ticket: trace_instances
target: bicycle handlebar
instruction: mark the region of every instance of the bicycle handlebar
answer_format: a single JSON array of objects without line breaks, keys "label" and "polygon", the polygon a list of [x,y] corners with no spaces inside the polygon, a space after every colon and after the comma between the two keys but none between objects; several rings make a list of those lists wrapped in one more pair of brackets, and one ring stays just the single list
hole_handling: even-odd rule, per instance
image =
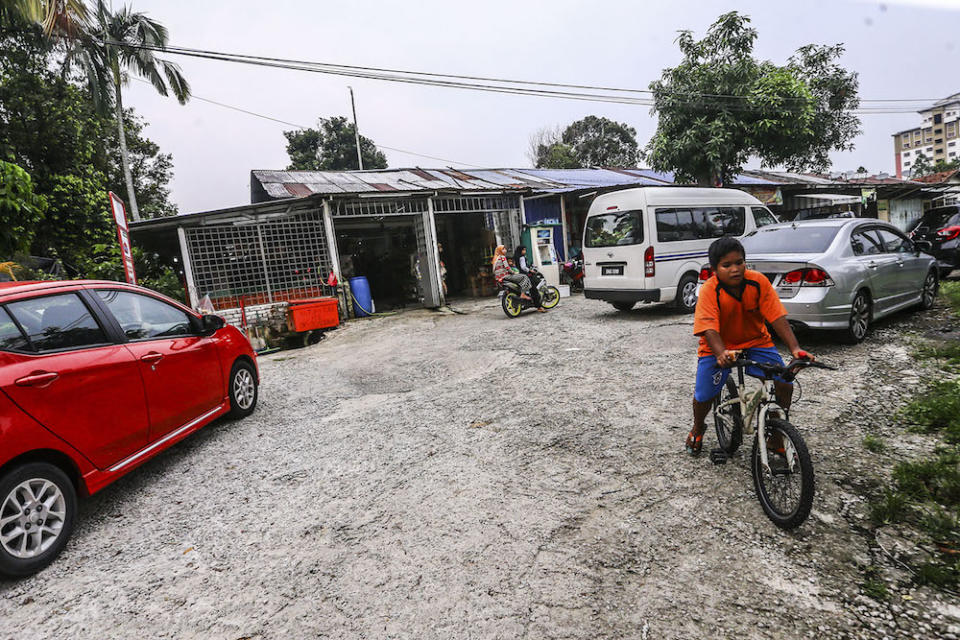
[{"label": "bicycle handlebar", "polygon": [[789,382],[793,380],[802,368],[811,367],[833,370],[837,370],[838,367],[807,359],[792,359],[787,365],[783,366],[777,364],[762,362],[758,362],[741,356],[730,365],[731,368],[737,368],[751,366],[755,366],[766,374],[766,377],[771,377],[780,376]]}]

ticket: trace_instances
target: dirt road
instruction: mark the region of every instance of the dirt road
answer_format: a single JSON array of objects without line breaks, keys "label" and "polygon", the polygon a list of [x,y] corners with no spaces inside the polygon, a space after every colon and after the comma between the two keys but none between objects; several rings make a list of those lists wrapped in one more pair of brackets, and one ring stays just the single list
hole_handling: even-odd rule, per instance
[{"label": "dirt road", "polygon": [[[839,347],[819,336],[801,342],[842,371],[810,371],[793,415],[813,453],[819,487],[812,518],[797,533],[782,533],[765,518],[754,495],[746,458],[721,466],[682,455],[682,441],[689,427],[695,346],[691,318],[654,305],[621,314],[602,303],[571,297],[550,313],[508,320],[492,301],[463,304],[464,315],[420,311],[351,323],[316,346],[263,357],[260,408],[246,421],[216,423],[83,504],[75,537],[57,563],[32,579],[0,585],[0,638],[740,638],[955,637],[960,620],[958,603],[911,585],[869,541],[860,494],[876,480],[878,462],[860,445],[865,431],[896,434],[890,415],[907,389],[921,382],[904,337],[920,320],[904,314],[884,324],[860,347]],[[892,603],[879,605],[860,594],[864,566],[886,566]],[[931,447],[928,441],[912,435],[895,437],[904,455]]]}]

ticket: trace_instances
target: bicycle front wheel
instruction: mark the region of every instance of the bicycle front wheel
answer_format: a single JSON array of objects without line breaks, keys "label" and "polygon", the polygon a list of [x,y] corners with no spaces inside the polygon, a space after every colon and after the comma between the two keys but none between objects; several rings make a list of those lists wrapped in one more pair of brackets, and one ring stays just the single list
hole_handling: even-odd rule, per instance
[{"label": "bicycle front wheel", "polygon": [[713,407],[713,417],[719,446],[728,454],[733,454],[739,447],[742,441],[742,433],[743,423],[740,405],[735,403],[722,408],[722,404],[734,399],[738,398],[737,387],[729,376],[725,385],[714,400]]},{"label": "bicycle front wheel", "polygon": [[[815,489],[813,465],[806,444],[796,427],[786,421],[768,418],[766,426],[766,443],[759,442],[759,434],[754,440],[751,462],[751,468],[757,496],[766,515],[780,528],[792,529],[803,523],[811,511]],[[762,466],[759,446],[766,446],[769,470]]]}]

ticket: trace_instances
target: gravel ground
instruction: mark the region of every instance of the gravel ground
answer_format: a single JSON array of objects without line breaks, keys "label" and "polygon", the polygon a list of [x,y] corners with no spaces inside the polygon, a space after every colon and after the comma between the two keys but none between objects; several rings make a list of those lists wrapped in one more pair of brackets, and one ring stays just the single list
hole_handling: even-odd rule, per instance
[{"label": "gravel ground", "polygon": [[[35,578],[0,585],[0,638],[590,638],[950,638],[960,632],[958,602],[912,585],[893,559],[903,538],[893,531],[881,549],[866,528],[864,498],[895,459],[930,451],[931,440],[898,434],[890,416],[907,391],[921,383],[926,373],[910,360],[909,335],[944,320],[943,312],[899,316],[879,327],[863,345],[841,348],[819,334],[801,337],[802,344],[842,371],[808,370],[793,418],[807,438],[817,471],[818,492],[811,519],[795,533],[782,533],[766,519],[754,495],[747,459],[740,457],[721,467],[681,453],[689,425],[695,350],[691,318],[653,304],[622,314],[604,304],[574,296],[549,313],[508,320],[493,301],[462,303],[459,314],[418,311],[351,323],[315,346],[263,357],[260,408],[246,420],[217,422],[82,504],[75,537],[58,561]],[[860,594],[863,568],[879,565],[892,593],[891,603],[879,604]],[[860,445],[866,432],[885,434],[897,445],[881,460]]]}]

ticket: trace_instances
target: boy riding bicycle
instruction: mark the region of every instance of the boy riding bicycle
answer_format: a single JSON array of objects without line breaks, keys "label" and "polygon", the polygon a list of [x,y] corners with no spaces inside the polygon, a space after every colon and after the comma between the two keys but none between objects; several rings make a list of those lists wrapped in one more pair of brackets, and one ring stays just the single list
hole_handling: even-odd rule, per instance
[{"label": "boy riding bicycle", "polygon": [[[814,358],[802,350],[786,318],[787,313],[769,280],[763,274],[745,269],[745,249],[735,237],[723,236],[709,246],[708,257],[714,275],[702,286],[696,307],[693,334],[699,337],[698,364],[693,405],[694,425],[686,440],[686,450],[693,456],[701,452],[706,417],[710,411],[713,400],[722,389],[730,372],[729,367],[743,350],[750,360],[784,365],[765,324],[770,324],[795,358]],[[778,405],[789,410],[793,390],[792,384],[776,378],[775,389]],[[764,377],[756,366],[746,367],[746,373],[756,377]]]}]

